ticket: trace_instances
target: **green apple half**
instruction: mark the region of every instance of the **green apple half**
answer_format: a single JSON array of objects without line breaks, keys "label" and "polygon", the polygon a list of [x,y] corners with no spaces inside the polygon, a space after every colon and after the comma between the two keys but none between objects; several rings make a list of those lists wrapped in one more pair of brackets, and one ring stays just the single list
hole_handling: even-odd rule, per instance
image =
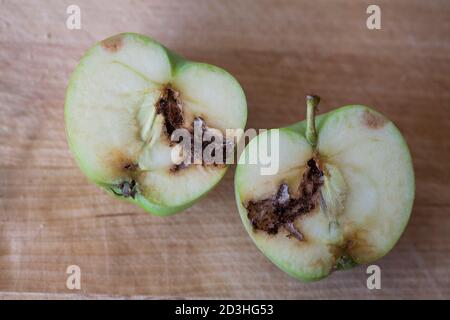
[{"label": "green apple half", "polygon": [[207,64],[187,61],[146,36],[130,33],[116,35],[98,43],[88,50],[71,76],[66,96],[65,109],[66,132],[70,147],[79,165],[88,178],[116,197],[130,201],[157,215],[168,215],[187,208],[216,185],[225,173],[227,165],[195,164],[181,166],[172,159],[174,149],[179,146],[169,138],[175,129],[184,128],[192,131],[195,120],[200,120],[205,127],[223,132],[227,129],[244,129],[247,113],[246,99],[242,89],[234,77],[220,68]]},{"label": "green apple half", "polygon": [[[285,128],[269,130],[252,139],[241,156],[247,159],[258,153],[258,148],[279,159],[279,171],[273,175],[261,175],[262,164],[239,163],[235,177],[235,190],[237,203],[242,221],[247,231],[259,249],[275,264],[290,275],[302,281],[317,280],[327,276],[333,271],[375,261],[391,250],[401,235],[409,219],[414,197],[414,175],[411,157],[406,142],[393,123],[377,112],[365,106],[357,105],[346,106],[315,118],[315,109],[319,99],[314,96],[307,96],[307,120]],[[279,138],[277,142],[278,154],[261,141],[274,133],[278,129]]]}]

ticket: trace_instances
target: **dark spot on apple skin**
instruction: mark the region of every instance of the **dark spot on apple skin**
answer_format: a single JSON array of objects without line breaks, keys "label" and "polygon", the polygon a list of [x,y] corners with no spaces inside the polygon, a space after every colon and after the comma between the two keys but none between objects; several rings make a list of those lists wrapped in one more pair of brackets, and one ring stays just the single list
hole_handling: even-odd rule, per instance
[{"label": "dark spot on apple skin", "polygon": [[387,122],[387,120],[381,115],[375,113],[368,110],[365,110],[362,117],[363,123],[365,126],[371,129],[379,129],[383,127]]},{"label": "dark spot on apple skin", "polygon": [[134,199],[137,193],[137,185],[135,180],[130,180],[132,181],[124,181],[117,185],[117,187],[119,190],[119,192],[115,191],[112,187],[111,190],[115,195],[120,196],[127,198],[130,197]]},{"label": "dark spot on apple skin", "polygon": [[101,40],[101,44],[102,48],[109,52],[114,53],[115,53],[120,50],[123,46],[123,35],[119,34],[106,39],[102,41]]},{"label": "dark spot on apple skin", "polygon": [[264,231],[269,234],[277,234],[282,226],[288,233],[288,237],[293,237],[300,241],[304,241],[305,237],[295,226],[294,222],[298,217],[307,213],[314,209],[318,202],[320,188],[323,183],[323,172],[319,169],[318,164],[315,159],[310,159],[307,163],[307,167],[303,175],[299,188],[299,197],[292,197],[289,192],[288,184],[282,183],[277,191],[272,197],[256,201],[249,201],[245,206],[248,214],[248,218],[254,229]]}]

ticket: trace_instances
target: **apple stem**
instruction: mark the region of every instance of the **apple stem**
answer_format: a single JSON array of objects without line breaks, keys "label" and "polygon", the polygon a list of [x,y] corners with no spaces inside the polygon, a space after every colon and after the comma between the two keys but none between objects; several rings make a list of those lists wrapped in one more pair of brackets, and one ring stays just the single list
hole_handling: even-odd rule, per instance
[{"label": "apple stem", "polygon": [[307,113],[306,134],[306,138],[308,142],[311,146],[315,147],[317,143],[317,134],[315,126],[315,113],[317,106],[318,105],[320,101],[320,97],[313,95],[306,95]]}]

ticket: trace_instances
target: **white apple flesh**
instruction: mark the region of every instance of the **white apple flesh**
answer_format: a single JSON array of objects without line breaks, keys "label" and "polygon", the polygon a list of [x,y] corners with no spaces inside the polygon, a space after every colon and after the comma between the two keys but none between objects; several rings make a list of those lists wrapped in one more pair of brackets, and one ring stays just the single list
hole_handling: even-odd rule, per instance
[{"label": "white apple flesh", "polygon": [[193,164],[178,170],[171,155],[180,146],[170,141],[169,137],[174,128],[171,123],[177,127],[192,130],[195,119],[201,119],[210,128],[225,133],[225,129],[244,129],[247,114],[245,94],[239,84],[229,73],[215,66],[188,61],[176,55],[155,41],[143,35],[127,33],[114,36],[98,43],[87,52],[72,74],[66,95],[65,116],[67,136],[70,147],[79,165],[88,178],[115,196],[138,204],[148,211],[158,215],[172,214],[188,207],[205,194],[221,179],[226,170],[226,166]]},{"label": "white apple flesh", "polygon": [[[334,270],[348,268],[358,264],[370,263],[382,257],[391,250],[401,235],[410,217],[414,196],[414,175],[411,157],[406,142],[393,123],[377,112],[367,107],[358,105],[347,106],[317,117],[314,112],[318,99],[308,95],[308,120],[279,130],[279,172],[274,175],[261,175],[261,164],[239,164],[235,175],[235,188],[237,204],[245,228],[259,249],[280,268],[295,278],[305,281],[317,280],[327,276]],[[272,132],[267,131],[250,142],[245,151],[247,156],[258,153],[258,140]],[[317,168],[321,171],[313,180],[309,174]]]}]

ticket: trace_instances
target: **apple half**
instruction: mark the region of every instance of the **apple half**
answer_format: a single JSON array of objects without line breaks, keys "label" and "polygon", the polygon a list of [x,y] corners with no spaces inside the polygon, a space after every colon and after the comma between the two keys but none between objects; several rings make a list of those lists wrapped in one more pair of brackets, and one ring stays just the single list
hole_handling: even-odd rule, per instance
[{"label": "apple half", "polygon": [[[279,157],[279,169],[275,175],[262,175],[263,163],[239,163],[235,175],[235,191],[237,204],[244,226],[258,248],[275,264],[290,275],[302,281],[320,280],[335,270],[351,268],[356,265],[370,263],[380,258],[391,250],[401,235],[410,217],[415,191],[413,166],[407,144],[394,124],[379,113],[365,106],[357,105],[346,106],[316,117],[314,112],[320,98],[307,95],[307,119],[289,127],[269,130],[252,139],[241,156],[248,159],[260,152]],[[265,140],[278,129],[277,148],[269,147],[267,143],[259,143]]]},{"label": "apple half", "polygon": [[173,53],[160,44],[146,36],[126,32],[101,41],[88,50],[71,76],[67,91],[65,105],[65,118],[68,143],[80,167],[89,179],[116,197],[136,203],[146,210],[157,215],[168,215],[187,208],[216,185],[225,173],[227,166],[214,163],[174,161],[173,154],[187,154],[179,151],[180,145],[170,138],[176,129],[184,129],[193,132],[194,124],[199,123],[203,131],[223,132],[227,129],[244,129],[247,113],[246,99],[241,87],[234,77],[222,69],[211,65],[188,61]]}]

